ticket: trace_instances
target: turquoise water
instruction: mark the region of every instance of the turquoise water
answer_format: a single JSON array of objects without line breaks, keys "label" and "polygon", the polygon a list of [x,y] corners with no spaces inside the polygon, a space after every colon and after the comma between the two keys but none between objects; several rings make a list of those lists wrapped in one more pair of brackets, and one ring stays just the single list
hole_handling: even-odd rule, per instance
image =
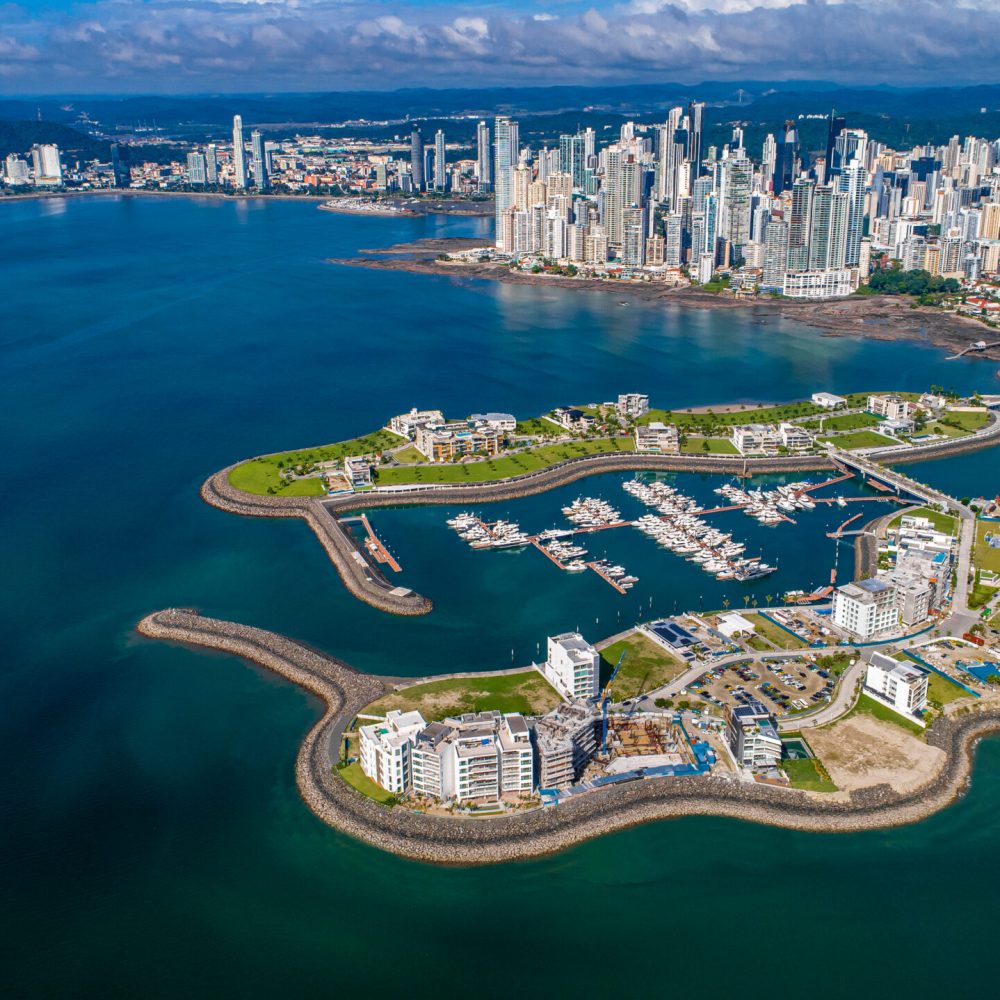
[{"label": "turquoise water", "polygon": [[[621,390],[648,391],[661,406],[797,397],[820,388],[842,391],[885,385],[919,389],[936,382],[993,390],[994,368],[980,361],[942,362],[942,352],[916,345],[827,338],[783,320],[755,326],[744,313],[689,312],[600,295],[341,268],[324,258],[424,236],[476,234],[481,221],[340,218],[305,204],[101,199],[0,205],[3,411],[3,605],[7,645],[0,675],[0,734],[7,766],[1,821],[3,979],[10,995],[292,995],[307,988],[438,989],[443,976],[490,996],[508,991],[510,967],[532,992],[601,988],[699,992],[728,985],[720,970],[744,968],[765,988],[803,986],[819,996],[947,989],[952,996],[990,989],[978,938],[967,929],[991,924],[999,882],[994,855],[1000,827],[1000,742],[984,745],[971,792],[958,806],[914,828],[847,837],[808,836],[713,819],[645,826],[550,858],[493,870],[444,870],[396,860],[329,831],[300,804],[292,776],[296,743],[317,712],[314,701],[239,660],[141,641],[130,631],[138,616],[162,606],[182,606],[287,632],[368,669],[394,674],[509,665],[530,659],[548,630],[579,626],[592,636],[686,604],[827,582],[837,552],[823,531],[847,515],[821,509],[774,530],[729,513],[717,517],[781,568],[751,591],[717,583],[633,531],[607,532],[590,551],[612,555],[642,579],[625,598],[591,574],[562,575],[537,553],[472,553],[444,525],[445,509],[377,511],[374,523],[403,563],[402,580],[435,598],[435,613],[418,621],[389,618],[350,599],[304,525],[233,518],[202,505],[196,489],[208,472],[241,456],[363,432],[410,405],[536,413],[559,403],[609,398]],[[597,493],[627,509],[620,477],[608,476],[493,509],[538,529],[554,522],[566,497]],[[960,493],[1000,491],[1000,470],[994,453],[926,465],[924,478]],[[715,481],[685,475],[683,489],[709,497]],[[893,938],[891,962],[870,942]]]}]

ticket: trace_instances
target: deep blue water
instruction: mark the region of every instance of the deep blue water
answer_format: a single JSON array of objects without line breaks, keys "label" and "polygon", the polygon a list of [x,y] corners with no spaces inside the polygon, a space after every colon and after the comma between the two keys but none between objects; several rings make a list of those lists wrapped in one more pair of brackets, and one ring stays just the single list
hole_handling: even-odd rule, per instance
[{"label": "deep blue water", "polygon": [[[781,319],[755,326],[744,313],[689,311],[598,294],[352,269],[324,259],[417,237],[482,233],[479,220],[368,219],[318,212],[313,204],[98,198],[0,204],[0,368],[3,390],[3,611],[7,643],[0,678],[0,730],[7,770],[0,820],[3,968],[10,995],[272,995],[308,989],[408,989],[424,993],[454,974],[488,996],[508,990],[509,954],[531,992],[627,987],[689,993],[724,987],[739,968],[752,970],[752,992],[805,986],[820,996],[927,990],[965,996],[989,987],[978,929],[991,925],[998,884],[994,845],[1000,830],[1000,743],[984,745],[971,792],[960,805],[914,828],[850,837],[807,836],[718,820],[690,820],[641,828],[540,861],[485,870],[441,870],[394,859],[335,834],[299,802],[292,769],[297,742],[317,710],[308,697],[241,661],[136,639],[133,622],[154,608],[179,605],[289,633],[368,669],[399,675],[527,661],[548,631],[578,626],[595,637],[648,614],[750,592],[711,579],[632,530],[606,532],[590,551],[612,555],[642,579],[626,598],[591,574],[562,575],[537,553],[472,553],[444,525],[444,508],[377,511],[374,523],[403,563],[402,581],[435,598],[435,612],[419,620],[392,619],[349,598],[305,525],[234,518],[202,505],[196,490],[207,473],[239,457],[361,433],[410,405],[534,414],[556,405],[646,390],[660,406],[798,398],[817,389],[922,388],[936,382],[993,391],[994,367],[979,360],[943,362],[943,352],[919,345],[829,338]],[[836,551],[823,532],[847,516],[836,507],[769,530],[737,514],[717,515],[781,570],[752,589],[759,595],[828,582]],[[1000,462],[990,453],[927,464],[920,476],[961,495],[1000,492]],[[598,493],[627,509],[618,475],[491,509],[537,529],[555,522],[566,497]],[[684,490],[709,497],[714,480],[683,476]],[[874,944],[892,937],[892,961]],[[409,913],[402,929],[386,918]]]}]

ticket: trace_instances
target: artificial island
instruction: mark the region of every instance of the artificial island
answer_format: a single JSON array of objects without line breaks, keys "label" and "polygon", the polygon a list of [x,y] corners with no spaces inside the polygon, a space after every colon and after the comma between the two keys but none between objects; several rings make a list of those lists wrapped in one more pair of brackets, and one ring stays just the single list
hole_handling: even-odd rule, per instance
[{"label": "artificial island", "polygon": [[[1000,729],[1000,510],[992,499],[951,497],[896,470],[899,464],[991,447],[1000,441],[1000,398],[961,395],[931,386],[926,392],[814,393],[811,399],[776,405],[739,404],[670,411],[651,407],[648,395],[628,392],[609,402],[561,406],[535,418],[490,411],[448,420],[440,409],[413,410],[390,417],[379,431],[340,443],[248,459],[215,473],[201,487],[204,501],[230,513],[306,520],[353,596],[389,614],[430,614],[431,600],[393,580],[403,569],[370,520],[380,508],[414,505],[458,506],[447,525],[472,549],[536,551],[565,573],[592,571],[623,596],[639,579],[611,560],[586,558],[595,532],[637,530],[659,547],[740,589],[774,571],[763,555],[752,556],[731,519],[742,515],[777,531],[820,507],[844,512],[829,538],[854,539],[853,579],[809,591],[791,590],[763,609],[750,589],[721,608],[690,607],[593,642],[574,630],[547,637],[545,661],[507,670],[400,679],[360,673],[341,661],[272,632],[175,608],[150,614],[137,625],[142,635],[230,652],[275,672],[321,698],[327,708],[302,742],[296,766],[299,790],[314,813],[336,829],[394,853],[440,863],[481,864],[541,854],[636,823],[689,814],[723,815],[808,830],[865,830],[917,820],[953,801],[968,783],[975,741]],[[488,516],[483,506],[542,492],[602,473],[619,473],[620,496],[581,496],[564,507],[565,525],[537,530]],[[673,472],[717,473],[716,501],[702,502],[683,493]]]}]

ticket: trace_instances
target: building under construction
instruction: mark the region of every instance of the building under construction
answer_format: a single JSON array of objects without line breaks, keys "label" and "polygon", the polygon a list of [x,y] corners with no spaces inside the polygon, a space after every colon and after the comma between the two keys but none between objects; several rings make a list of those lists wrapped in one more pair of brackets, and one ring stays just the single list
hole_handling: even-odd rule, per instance
[{"label": "building under construction", "polygon": [[598,749],[598,731],[600,724],[600,717],[593,706],[581,701],[563,703],[537,721],[535,725],[536,748],[539,765],[539,788],[560,788],[568,786],[578,779]]}]

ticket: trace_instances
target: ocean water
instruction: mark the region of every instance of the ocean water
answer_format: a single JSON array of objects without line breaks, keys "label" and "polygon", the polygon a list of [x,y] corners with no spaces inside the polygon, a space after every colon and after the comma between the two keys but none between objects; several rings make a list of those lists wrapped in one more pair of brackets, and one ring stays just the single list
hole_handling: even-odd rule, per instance
[{"label": "ocean water", "polygon": [[[510,992],[512,975],[532,993],[604,989],[696,992],[738,986],[755,994],[798,987],[823,997],[945,990],[954,997],[991,991],[982,945],[1000,885],[994,854],[1000,827],[1000,741],[982,745],[971,791],[957,806],[915,827],[862,835],[817,837],[710,818],[649,825],[529,863],[470,870],[432,868],[390,857],[328,830],[299,801],[292,771],[298,741],[318,711],[314,701],[278,679],[232,658],[140,640],[131,629],[141,615],[163,606],[187,606],[306,639],[365,669],[399,676],[527,663],[551,630],[579,627],[595,638],[653,613],[812,586],[849,572],[851,553],[824,536],[851,511],[818,510],[773,530],[732,513],[717,518],[780,571],[749,589],[717,583],[632,530],[605,532],[589,548],[625,564],[641,582],[624,598],[592,574],[562,575],[536,552],[472,553],[444,524],[446,508],[378,510],[372,521],[403,564],[400,580],[434,598],[436,610],[424,619],[391,619],[349,597],[305,525],[235,518],[202,505],[196,490],[207,473],[239,457],[361,433],[410,405],[534,414],[558,404],[611,398],[617,391],[648,391],[660,406],[795,398],[819,389],[923,388],[932,383],[995,390],[994,367],[979,360],[943,362],[943,352],[922,345],[833,338],[776,318],[756,325],[748,313],[688,311],[601,294],[352,269],[325,259],[419,237],[486,234],[482,220],[342,218],[305,203],[83,198],[0,204],[0,348],[5,466],[1,531],[5,652],[0,669],[0,735],[7,767],[0,807],[0,981],[13,996],[270,996],[314,989]],[[489,508],[535,529],[557,523],[561,505],[578,494],[601,495],[632,512],[619,476],[600,476],[545,495]],[[922,465],[920,477],[962,495],[1000,493],[1000,463],[992,452]],[[711,498],[714,479],[678,475],[684,491]]]}]

